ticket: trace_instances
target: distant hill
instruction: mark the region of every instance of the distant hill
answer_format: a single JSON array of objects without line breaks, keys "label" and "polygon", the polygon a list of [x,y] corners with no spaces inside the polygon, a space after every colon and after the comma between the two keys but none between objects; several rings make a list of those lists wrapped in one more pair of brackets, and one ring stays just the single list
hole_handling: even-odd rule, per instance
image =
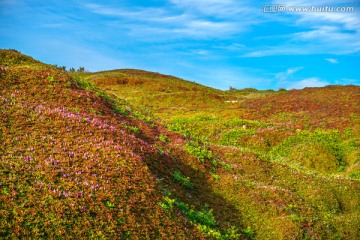
[{"label": "distant hill", "polygon": [[360,207],[360,86],[335,86],[286,91],[259,91],[252,89],[222,91],[170,76],[138,70],[123,69],[93,73],[70,73],[50,65],[39,62],[14,50],[0,50],[0,237],[6,239],[25,238],[166,239],[360,239]]}]

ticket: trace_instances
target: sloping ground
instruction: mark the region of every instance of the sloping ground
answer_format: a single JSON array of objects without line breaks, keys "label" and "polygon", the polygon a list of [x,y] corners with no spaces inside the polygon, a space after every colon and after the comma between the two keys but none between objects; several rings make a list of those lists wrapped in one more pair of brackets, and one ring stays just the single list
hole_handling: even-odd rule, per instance
[{"label": "sloping ground", "polygon": [[180,112],[182,116],[193,113],[194,109],[213,107],[222,105],[226,99],[222,91],[170,76],[140,70],[124,69],[93,73],[80,74],[95,83],[98,87],[129,101],[133,104],[151,108],[156,117],[163,118],[173,117],[173,114]]},{"label": "sloping ground", "polygon": [[[18,52],[1,50],[0,93],[0,234],[1,238],[105,238],[113,239],[128,238],[134,239],[204,238],[181,212],[176,212],[176,218],[166,213],[159,204],[163,201],[163,189],[160,189],[160,178],[164,178],[163,188],[177,187],[179,191],[174,196],[184,196],[182,188],[172,180],[173,169],[179,169],[184,172],[191,171],[200,173],[206,170],[196,169],[183,164],[188,158],[178,160],[162,153],[155,146],[160,133],[169,134],[159,126],[152,127],[140,120],[118,114],[110,104],[92,92],[77,89],[76,84],[66,73],[55,68],[29,60],[7,64],[8,59],[24,58]],[[183,140],[175,135],[181,146]],[[199,176],[200,181],[206,181]]]},{"label": "sloping ground", "polygon": [[[298,168],[305,168],[305,170],[317,170],[333,173],[339,170],[343,176],[360,176],[359,170],[360,118],[360,86],[331,86],[323,88],[309,88],[302,90],[280,91],[259,91],[252,89],[222,91],[205,87],[186,81],[169,76],[137,70],[117,70],[107,72],[89,73],[84,76],[92,80],[97,86],[122,98],[126,98],[137,106],[147,107],[157,117],[172,130],[213,144],[238,147],[262,155],[271,155],[265,157]],[[301,153],[290,157],[291,152]]]},{"label": "sloping ground", "polygon": [[[360,239],[360,180],[347,178],[350,173],[357,177],[359,159],[359,133],[355,126],[359,112],[355,105],[344,112],[348,112],[338,130],[306,126],[285,120],[271,122],[271,114],[262,114],[255,102],[262,101],[266,105],[265,96],[278,104],[280,97],[292,96],[292,91],[279,93],[250,91],[229,93],[207,88],[174,78],[174,86],[168,87],[185,97],[187,118],[182,117],[182,109],[170,107],[178,103],[171,93],[162,101],[152,100],[147,96],[166,94],[157,92],[173,78],[143,71],[123,70],[124,78],[117,71],[105,72],[117,75],[115,84],[110,77],[108,84],[97,85],[131,101],[131,105],[107,95],[82,78],[71,78],[67,73],[12,51],[0,50],[0,71],[0,237],[5,239],[24,238],[178,239]],[[140,100],[153,104],[152,110],[161,111],[167,114],[158,113],[169,126],[183,135],[170,131],[135,110]],[[331,171],[315,164],[319,153],[329,156]],[[146,89],[154,84],[131,84],[125,87],[122,80],[140,80],[156,82],[157,88]],[[303,110],[292,109],[289,114],[299,115]],[[80,74],[89,78],[102,74]],[[200,143],[206,136],[209,144]],[[344,107],[354,99],[343,101]],[[312,159],[299,166],[304,159]],[[228,104],[223,101],[239,101]],[[320,112],[327,108],[319,106]],[[313,108],[304,106],[309,112]],[[304,153],[315,153],[315,157]],[[307,99],[316,98],[310,94]],[[272,104],[272,108],[282,108]],[[353,97],[357,96],[355,87]],[[302,95],[300,90],[295,96]],[[100,81],[107,81],[107,76]]]},{"label": "sloping ground", "polygon": [[[223,93],[219,90],[208,87],[171,76],[157,73],[139,70],[131,69],[119,69],[121,70],[116,70],[84,74],[89,76],[89,79],[96,83],[108,86],[115,85],[121,85],[129,90],[132,88],[128,86],[136,86],[136,91],[143,91],[147,93],[173,93],[197,91],[204,93],[206,92],[210,94],[219,94]],[[128,95],[133,99],[137,98],[132,94]]]},{"label": "sloping ground", "polygon": [[0,60],[1,66],[11,66],[25,64],[40,64],[40,62],[34,59],[29,56],[24,55],[20,53],[15,50],[1,50],[0,48]]},{"label": "sloping ground", "polygon": [[315,174],[305,174],[301,171],[295,170],[284,165],[261,160],[252,153],[245,153],[236,148],[226,147],[216,147],[211,150],[220,155],[224,160],[228,160],[233,168],[232,173],[219,172],[219,181],[214,184],[216,191],[233,204],[241,214],[244,222],[254,230],[256,240],[257,239],[357,239],[360,235],[358,226],[360,222],[359,214],[360,210],[360,185],[358,180],[353,180],[337,177],[332,177]]},{"label": "sloping ground", "polygon": [[[360,134],[359,130],[360,104],[360,88],[355,86],[335,86],[286,91],[258,91],[251,89],[216,92],[217,97],[213,98],[209,95],[207,89],[198,88],[192,92],[188,82],[178,81],[176,94],[166,93],[159,87],[150,88],[156,77],[157,86],[167,86],[169,78],[161,75],[148,76],[142,71],[143,81],[136,84],[108,82],[105,77],[100,81],[94,81],[100,88],[132,101],[136,104],[145,105],[171,129],[194,141],[189,143],[185,149],[201,159],[222,159],[222,163],[214,162],[212,175],[215,181],[211,184],[214,191],[234,207],[239,215],[240,219],[228,218],[231,225],[240,221],[243,227],[249,227],[242,231],[250,238],[261,239],[355,239],[360,238],[360,231],[358,227],[360,223],[360,184],[358,180],[360,176]],[[208,147],[197,143],[198,141],[207,142]],[[87,77],[94,75],[99,77],[101,73],[90,73]],[[179,86],[189,86],[182,91]],[[122,81],[122,77],[118,76],[117,81]],[[215,212],[222,208],[214,208]]]},{"label": "sloping ground", "polygon": [[244,101],[239,107],[251,110],[250,118],[255,119],[263,119],[273,123],[282,123],[293,128],[308,129],[324,128],[325,129],[343,129],[347,128],[360,129],[360,87],[356,86],[330,86],[322,88],[307,88],[303,90],[292,90],[280,95],[275,95],[264,98],[258,98]]}]

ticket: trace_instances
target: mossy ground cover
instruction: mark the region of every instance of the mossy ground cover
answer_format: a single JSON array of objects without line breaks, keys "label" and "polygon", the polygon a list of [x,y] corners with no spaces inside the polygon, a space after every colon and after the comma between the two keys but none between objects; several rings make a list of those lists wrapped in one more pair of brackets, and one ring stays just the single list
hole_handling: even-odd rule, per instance
[{"label": "mossy ground cover", "polygon": [[359,239],[360,212],[359,151],[360,88],[355,86],[333,86],[324,88],[286,91],[259,91],[252,89],[221,91],[169,76],[137,70],[118,70],[96,73],[69,74],[52,66],[40,63],[18,52],[0,50],[0,93],[0,212],[0,237],[7,239],[28,237],[36,238],[179,239]]}]

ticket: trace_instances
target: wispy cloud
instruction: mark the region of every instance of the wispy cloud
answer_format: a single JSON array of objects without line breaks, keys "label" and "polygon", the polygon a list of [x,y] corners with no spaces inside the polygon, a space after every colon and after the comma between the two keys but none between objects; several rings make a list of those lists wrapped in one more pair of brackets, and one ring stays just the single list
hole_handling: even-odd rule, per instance
[{"label": "wispy cloud", "polygon": [[242,57],[259,57],[279,55],[301,55],[324,54],[334,54],[338,55],[355,53],[360,51],[360,32],[343,32],[340,27],[324,26],[313,30],[289,34],[288,34],[283,42],[279,41],[279,45],[260,46],[255,50],[243,54]]},{"label": "wispy cloud", "polygon": [[339,63],[337,59],[329,58],[327,58],[323,59],[330,63],[334,64],[338,64]]},{"label": "wispy cloud", "polygon": [[302,89],[308,87],[323,87],[330,84],[329,82],[323,81],[316,77],[311,77],[313,78],[308,78],[303,80],[291,83],[287,88],[288,89]]},{"label": "wispy cloud", "polygon": [[281,80],[281,81],[285,81],[288,80],[289,77],[295,73],[303,69],[305,67],[296,67],[294,68],[290,68],[285,71],[286,72],[281,72],[275,75],[275,78]]},{"label": "wispy cloud", "polygon": [[[174,37],[182,38],[186,37],[191,38],[227,38],[233,34],[243,32],[254,23],[255,19],[247,7],[242,6],[235,1],[229,0],[219,1],[215,0],[205,1],[192,1],[186,0],[182,1],[174,0],[170,0],[171,6],[166,8],[160,7],[156,8],[152,7],[141,7],[133,8],[106,5],[102,4],[85,4],[84,7],[89,11],[96,14],[111,17],[122,21],[122,26],[127,25],[136,26],[137,30],[132,32],[140,33],[145,30],[149,37],[153,33],[159,39],[163,38],[168,39],[166,35]],[[243,21],[245,15],[247,15],[247,21]],[[152,32],[148,31],[150,28]]]},{"label": "wispy cloud", "polygon": [[309,46],[310,54],[316,53],[320,53],[322,54],[326,53],[335,54],[345,54],[354,53],[360,51],[360,30],[354,29],[350,31],[344,31],[343,28],[336,26],[320,26],[313,30],[300,32],[293,35],[291,41],[299,43],[302,45]]},{"label": "wispy cloud", "polygon": [[284,87],[284,86],[288,89],[302,89],[306,87],[322,87],[330,84],[331,83],[322,80],[317,77],[313,77],[304,79],[299,81],[293,80],[295,79],[293,75],[304,68],[305,67],[296,67],[294,68],[288,68],[286,71],[276,74],[275,77],[278,81],[279,86]]},{"label": "wispy cloud", "polygon": [[[125,18],[129,20],[135,20],[140,21],[147,20],[154,21],[158,21],[163,19],[170,20],[169,16],[166,10],[160,8],[150,7],[146,8],[142,7],[140,7],[129,9],[119,7],[115,7],[98,4],[85,4],[85,8],[86,8],[90,11],[97,14],[110,16],[114,17]],[[174,16],[171,17],[175,18]]]},{"label": "wispy cloud", "polygon": [[172,30],[173,32],[188,35],[186,36],[199,37],[209,37],[221,35],[228,34],[232,32],[237,28],[234,24],[227,22],[218,22],[202,20],[194,20],[185,24],[179,28],[177,29]]},{"label": "wispy cloud", "polygon": [[304,55],[309,53],[309,51],[303,48],[297,48],[292,46],[288,46],[284,45],[285,46],[278,46],[280,47],[274,46],[276,47],[271,46],[267,47],[257,47],[260,48],[265,48],[262,50],[258,50],[252,51],[245,53],[239,57],[262,57],[266,56],[283,55]]},{"label": "wispy cloud", "polygon": [[[279,35],[275,34],[266,37],[269,39],[276,39],[278,44],[265,45],[259,46],[251,51],[243,54],[244,57],[258,57],[278,55],[297,55],[320,54],[348,54],[355,53],[360,51],[360,19],[358,16],[359,9],[358,5],[354,12],[290,12],[271,14],[266,15],[278,15],[281,23],[285,26],[300,29],[296,32],[281,35],[281,39],[279,39]],[[330,6],[338,6],[339,4],[351,6],[356,5],[355,1],[346,1],[336,0],[329,2],[320,0],[315,3],[309,3],[308,1],[296,0],[274,0],[273,4],[281,4],[287,6],[310,6],[314,5],[319,6],[325,5]],[[271,17],[269,21],[273,20]]]}]

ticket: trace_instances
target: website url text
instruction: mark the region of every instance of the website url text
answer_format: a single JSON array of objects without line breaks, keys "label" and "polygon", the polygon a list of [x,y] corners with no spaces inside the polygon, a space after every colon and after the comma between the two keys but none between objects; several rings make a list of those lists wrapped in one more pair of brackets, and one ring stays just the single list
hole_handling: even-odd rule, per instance
[{"label": "website url text", "polygon": [[290,6],[278,4],[270,4],[266,5],[262,5],[262,12],[265,13],[275,13],[296,12],[353,12],[355,11],[355,7],[349,6],[340,6],[336,7],[332,6]]}]

